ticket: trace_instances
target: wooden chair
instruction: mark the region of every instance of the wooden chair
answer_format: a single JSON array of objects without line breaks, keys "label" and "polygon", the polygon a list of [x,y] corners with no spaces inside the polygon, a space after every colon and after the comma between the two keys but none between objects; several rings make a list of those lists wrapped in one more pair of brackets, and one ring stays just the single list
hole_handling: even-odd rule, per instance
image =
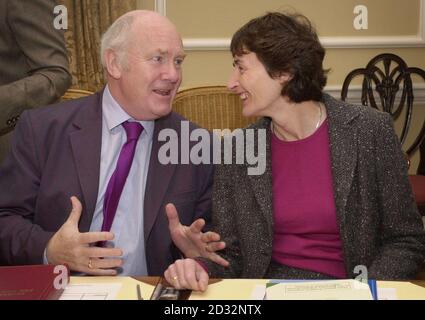
[{"label": "wooden chair", "polygon": [[210,130],[215,129],[227,129],[243,128],[256,121],[256,117],[249,117],[247,118],[242,115],[242,103],[238,95],[231,92],[224,86],[208,86],[192,88],[181,91],[177,94],[173,104],[173,110],[180,114],[186,118],[202,127]]},{"label": "wooden chair", "polygon": [[61,100],[70,100],[79,98],[87,96],[93,94],[93,92],[85,90],[72,88],[70,89],[68,89],[62,97]]},{"label": "wooden chair", "polygon": [[359,68],[352,71],[348,74],[344,81],[341,94],[341,98],[344,102],[347,97],[348,89],[353,79],[359,76],[363,77],[362,84],[361,99],[361,103],[366,106],[370,106],[390,114],[395,122],[400,116],[404,117],[402,130],[399,138],[408,160],[410,166],[410,160],[416,151],[421,147],[420,158],[420,164],[417,171],[417,175],[413,175],[409,177],[418,207],[422,215],[425,215],[425,158],[425,140],[425,119],[419,119],[422,123],[419,131],[412,144],[407,145],[406,138],[411,129],[411,125],[414,101],[414,97],[411,74],[419,75],[425,82],[425,71],[421,69],[413,67],[408,67],[404,60],[395,54],[385,53],[376,56],[369,62],[365,68]]}]

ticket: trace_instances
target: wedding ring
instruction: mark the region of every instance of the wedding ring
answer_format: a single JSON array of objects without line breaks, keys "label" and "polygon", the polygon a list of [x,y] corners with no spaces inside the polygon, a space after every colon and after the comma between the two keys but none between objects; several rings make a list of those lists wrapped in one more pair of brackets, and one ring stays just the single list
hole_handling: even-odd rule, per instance
[{"label": "wedding ring", "polygon": [[91,269],[93,268],[92,261],[91,257],[90,259],[89,257],[88,264],[88,268]]},{"label": "wedding ring", "polygon": [[173,281],[177,281],[178,277],[177,276],[173,276],[172,279]]}]

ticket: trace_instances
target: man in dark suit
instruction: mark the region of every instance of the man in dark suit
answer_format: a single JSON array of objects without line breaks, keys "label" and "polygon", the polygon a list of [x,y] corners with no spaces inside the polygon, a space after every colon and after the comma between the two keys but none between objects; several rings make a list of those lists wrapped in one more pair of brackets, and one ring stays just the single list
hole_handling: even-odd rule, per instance
[{"label": "man in dark suit", "polygon": [[[171,239],[165,208],[166,203],[174,203],[183,225],[202,225],[201,217],[208,221],[211,209],[212,165],[206,164],[197,165],[161,164],[157,156],[161,146],[157,139],[161,129],[173,129],[179,134],[183,118],[171,111],[171,104],[181,82],[184,53],[181,39],[174,26],[167,18],[150,11],[132,11],[119,18],[102,37],[101,56],[108,82],[104,90],[91,96],[23,113],[15,131],[10,152],[0,170],[0,264],[14,265],[47,263],[68,264],[71,270],[96,275],[161,275],[170,263],[180,254]],[[193,247],[180,225],[173,233],[173,240],[182,252],[189,252]],[[121,178],[124,166],[128,169],[126,178]],[[128,168],[127,155],[134,154]],[[192,123],[189,130],[196,129]]]},{"label": "man in dark suit", "polygon": [[53,22],[55,17],[53,11],[56,4],[55,0],[35,0],[31,1],[17,0],[2,0],[0,4],[0,162],[4,159],[9,145],[10,133],[13,129],[22,111],[49,104],[58,100],[71,84],[71,78],[68,68],[68,57],[64,41],[63,30],[54,29]]}]

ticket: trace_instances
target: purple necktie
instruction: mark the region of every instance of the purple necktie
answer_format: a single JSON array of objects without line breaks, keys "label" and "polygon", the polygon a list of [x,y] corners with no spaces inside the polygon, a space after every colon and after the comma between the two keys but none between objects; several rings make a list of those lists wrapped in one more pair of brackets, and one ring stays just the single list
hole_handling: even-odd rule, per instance
[{"label": "purple necktie", "polygon": [[143,126],[137,122],[124,122],[122,124],[126,131],[127,139],[120,152],[116,168],[110,179],[105,193],[103,211],[104,218],[102,226],[102,231],[110,231],[117,208],[121,195],[124,186],[131,167],[138,139],[143,130]]}]

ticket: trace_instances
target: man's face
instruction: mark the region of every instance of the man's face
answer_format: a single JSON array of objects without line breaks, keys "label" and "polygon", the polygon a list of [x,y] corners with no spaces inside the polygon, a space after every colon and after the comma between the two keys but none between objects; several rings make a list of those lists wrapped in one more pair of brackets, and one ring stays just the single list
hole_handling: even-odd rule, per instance
[{"label": "man's face", "polygon": [[183,50],[181,38],[173,26],[165,24],[149,26],[147,31],[145,25],[143,30],[138,24],[133,27],[133,35],[130,39],[127,47],[126,58],[124,56],[124,63],[120,65],[120,78],[116,80],[119,94],[121,96],[118,100],[127,113],[137,120],[153,120],[166,115],[171,111],[172,102],[182,81],[182,70],[181,68],[185,55]]}]

